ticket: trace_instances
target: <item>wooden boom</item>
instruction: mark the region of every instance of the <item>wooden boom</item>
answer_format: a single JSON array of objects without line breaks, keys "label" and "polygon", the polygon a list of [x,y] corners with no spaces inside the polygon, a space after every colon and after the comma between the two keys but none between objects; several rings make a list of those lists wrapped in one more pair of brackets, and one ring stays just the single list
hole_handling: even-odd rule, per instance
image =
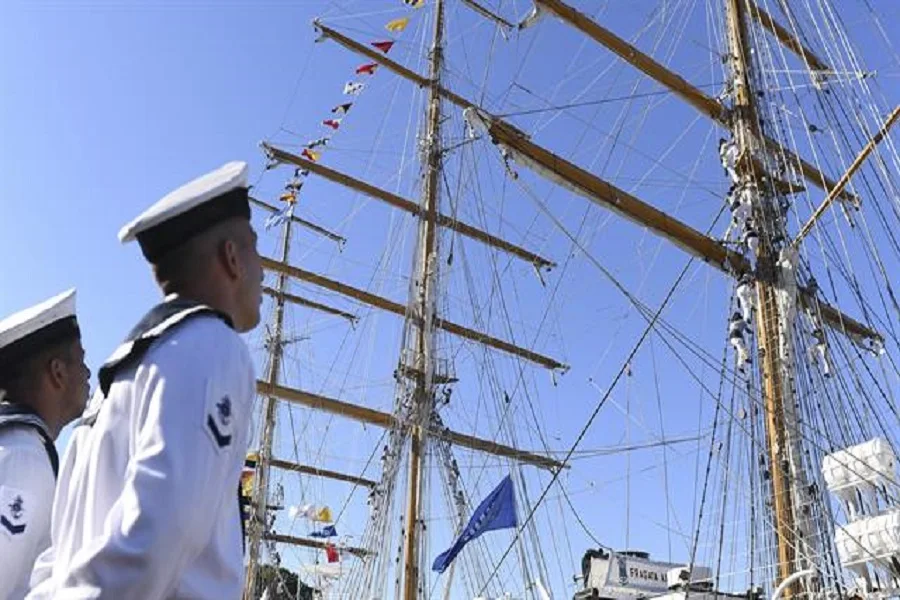
[{"label": "wooden boom", "polygon": [[[731,276],[750,269],[750,264],[744,256],[727,248],[719,242],[692,228],[623,190],[530,141],[526,135],[507,123],[485,116],[489,133],[494,141],[509,148],[529,167],[553,180],[562,181],[573,190],[597,204],[629,219],[670,240],[681,248]],[[856,337],[879,341],[883,338],[876,332],[819,299],[823,320],[837,330]],[[812,301],[813,297],[807,289],[800,287],[798,291],[804,304]]]},{"label": "wooden boom", "polygon": [[[275,542],[318,549],[325,549],[330,543],[320,540],[304,538],[271,532],[264,532],[261,537],[266,540],[270,540]],[[341,546],[340,550],[361,558],[373,553],[363,548],[347,546]]]},{"label": "wooden boom", "polygon": [[[293,164],[334,182],[382,201],[389,205],[417,216],[422,212],[420,205],[390,192],[344,174],[340,172],[267,144],[263,142],[262,146],[267,155],[276,161]],[[438,213],[437,224],[455,231],[465,236],[506,252],[531,263],[539,268],[553,268],[556,263],[509,242],[499,238],[449,216]]]},{"label": "wooden boom", "polygon": [[748,0],[750,16],[761,25],[769,31],[786,47],[805,60],[809,67],[818,71],[831,71],[830,67],[821,59],[810,50],[805,47],[800,41],[776,21],[771,15],[756,4]]},{"label": "wooden boom", "polygon": [[860,168],[867,157],[887,134],[900,115],[900,106],[897,106],[891,113],[878,131],[859,153],[848,169],[841,177],[836,185],[826,197],[794,239],[793,244],[795,248],[811,230],[818,220],[846,186],[856,171]]},{"label": "wooden boom", "polygon": [[[638,207],[628,216],[655,232],[671,239],[682,248],[697,252],[697,256],[729,273],[735,272],[725,268],[726,263],[731,266],[748,264],[744,257],[728,250],[721,244],[668,216],[642,202],[643,206],[631,203],[632,207]],[[332,29],[317,23],[324,36],[332,39],[350,50],[365,56],[418,85],[423,86],[429,84],[427,79]],[[881,341],[882,335],[819,300],[819,305],[823,307],[822,314],[825,321],[837,330],[857,337]],[[627,196],[633,200],[637,199],[609,183],[549,152],[551,163],[572,168],[592,182],[594,190],[608,190],[598,198],[598,202],[611,209],[621,208],[617,198]],[[807,178],[813,183],[828,190],[834,189],[837,185],[814,167],[795,157]],[[497,118],[491,117],[491,121],[499,130],[503,128],[518,134],[507,138],[520,140],[517,145],[522,153],[524,148],[546,151],[531,142],[513,126]],[[463,109],[471,108],[487,114],[473,103],[452,92],[441,88],[444,97]],[[786,151],[774,140],[765,137],[763,142],[777,150]],[[805,303],[811,300],[808,291],[800,288],[801,298]],[[557,0],[536,0],[542,4],[552,2],[554,6],[566,6]],[[839,193],[848,201],[856,198],[844,190]],[[639,51],[622,40],[634,54]],[[689,234],[684,238],[678,237],[679,232]],[[595,191],[586,190],[586,195],[592,195]],[[665,228],[659,228],[662,223],[669,223]],[[629,56],[628,49],[624,47],[625,55]],[[649,215],[654,216],[650,221],[645,218]],[[625,194],[617,197],[616,192]],[[582,14],[583,19],[590,20]]]},{"label": "wooden boom", "polygon": [[283,299],[296,305],[302,306],[344,318],[355,324],[358,320],[357,316],[345,311],[305,298],[285,292],[280,292],[268,286],[263,286],[262,292],[276,299]]},{"label": "wooden boom", "polygon": [[[290,218],[291,221],[303,227],[320,234],[342,245],[346,242],[345,238],[326,229],[314,223],[292,215]],[[274,213],[279,212],[278,208],[264,201],[253,197],[249,197],[249,202],[269,212]]]},{"label": "wooden boom", "polygon": [[[265,269],[283,273],[287,275],[350,297],[367,304],[404,317],[408,311],[406,306],[372,293],[290,265],[285,265],[264,256],[262,262]],[[453,334],[520,357],[553,370],[568,370],[567,366],[554,359],[455,323],[438,317],[434,322],[436,327]]]},{"label": "wooden boom", "polygon": [[[398,424],[397,416],[392,414],[351,403],[292,388],[275,385],[259,380],[257,384],[257,392],[262,395],[276,397],[280,399],[365,423],[385,428]],[[429,435],[463,447],[488,453],[494,455],[508,458],[549,470],[564,468],[563,463],[552,458],[461,433],[431,427],[429,431]]]}]

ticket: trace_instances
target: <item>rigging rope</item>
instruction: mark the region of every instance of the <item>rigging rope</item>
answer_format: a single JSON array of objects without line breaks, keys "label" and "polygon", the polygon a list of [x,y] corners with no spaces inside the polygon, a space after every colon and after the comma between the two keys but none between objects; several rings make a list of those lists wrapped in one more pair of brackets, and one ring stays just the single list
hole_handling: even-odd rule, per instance
[{"label": "rigging rope", "polygon": [[[629,354],[628,358],[622,365],[614,379],[611,383],[608,390],[600,399],[563,461],[563,465],[568,464],[569,459],[576,449],[590,428],[597,416],[643,343],[652,330],[659,316],[665,308],[686,273],[694,262],[694,258],[690,258],[673,284],[670,288],[663,301]],[[541,504],[552,486],[558,479],[561,470],[557,470],[539,497],[533,508],[528,514],[522,527],[517,530],[514,540],[500,558],[488,579],[479,592],[483,592],[488,583],[492,580],[524,528],[532,519],[535,511]],[[553,219],[552,215],[548,215]]]}]

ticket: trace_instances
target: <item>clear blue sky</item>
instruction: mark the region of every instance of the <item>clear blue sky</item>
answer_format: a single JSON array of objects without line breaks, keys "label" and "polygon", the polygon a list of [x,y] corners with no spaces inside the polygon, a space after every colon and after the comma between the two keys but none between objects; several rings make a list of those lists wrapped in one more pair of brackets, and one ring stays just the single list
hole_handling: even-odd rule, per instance
[{"label": "clear blue sky", "polygon": [[[0,2],[0,316],[72,287],[78,287],[78,307],[90,366],[95,371],[132,324],[159,296],[136,246],[121,247],[115,236],[120,226],[175,186],[230,159],[250,160],[253,180],[261,175],[262,157],[256,142],[271,137],[294,144],[304,140],[278,130],[282,127],[314,137],[323,133],[317,124],[341,98],[339,90],[360,61],[331,45],[313,45],[312,18],[334,16],[360,39],[383,37],[382,22],[405,13],[399,1],[361,0],[133,2],[74,1],[70,2]],[[629,309],[593,268],[575,260],[554,312],[554,325],[540,334],[536,348],[577,366],[559,388],[552,388],[541,372],[526,375],[534,388],[546,391],[544,414],[552,447],[566,448],[597,398],[588,376],[605,386],[630,344],[623,343],[600,368],[610,340],[640,332],[642,321],[623,317]],[[514,77],[505,72],[487,102],[509,93],[505,107],[538,107],[534,94],[564,102],[586,88],[588,97],[628,95],[638,76],[618,65],[600,82],[590,78],[610,61],[608,53],[591,47],[556,22],[508,42],[496,59],[497,72],[516,67],[512,57],[531,51],[531,40],[539,36],[539,57],[529,56],[530,69]],[[390,170],[357,149],[379,149],[375,158],[391,161],[404,152],[404,127],[409,112],[396,97],[410,91],[383,73],[340,135],[345,150],[328,156],[347,169],[414,198],[414,167],[399,184]],[[668,100],[635,138],[621,138],[644,152],[623,166],[598,153],[602,138],[595,132],[581,140],[582,121],[567,117],[546,125],[547,114],[521,119],[523,126],[545,125],[537,137],[560,150],[578,146],[576,159],[631,185],[675,140],[695,113]],[[662,157],[670,171],[654,172],[657,182],[644,184],[651,201],[673,207],[698,228],[706,228],[726,186],[716,165],[714,128],[704,121],[691,130],[693,150]],[[358,253],[332,264],[329,244],[301,234],[301,256],[330,273],[367,285],[360,267],[387,242],[388,212],[379,208],[371,222],[347,224],[359,201],[337,203],[350,195],[316,182],[307,214],[346,234]],[[658,247],[628,225],[601,233],[592,249],[636,290],[645,282],[644,297],[655,306],[684,260],[678,253],[665,253],[649,272],[642,269]],[[506,206],[503,221],[462,206],[461,212],[561,261],[574,249],[532,206],[522,215]],[[457,28],[449,56],[452,83],[471,94],[479,85],[466,81],[467,66],[492,51],[488,35],[479,43],[469,32],[486,33],[475,16],[454,7],[450,21]],[[879,68],[881,89],[893,104],[899,99],[896,58],[874,34],[859,1],[839,0],[854,5],[846,17],[872,67]],[[671,381],[664,393],[679,395],[669,412],[670,434],[697,430],[696,389],[657,347],[660,372]],[[727,290],[721,279],[701,270],[692,277],[693,295],[682,296],[675,321],[687,331],[706,315],[703,303],[709,293],[718,309]],[[681,41],[675,62],[698,85],[713,81],[704,30]],[[512,320],[534,334],[543,304],[530,309],[529,300],[543,293],[527,266],[513,265],[518,278]],[[581,496],[589,525],[616,546],[624,544],[621,501],[609,509],[608,518],[594,509],[608,497]],[[304,360],[318,361],[345,342],[346,329],[298,319],[317,347],[302,349]],[[631,13],[611,4],[606,25],[632,35],[657,3],[639,0]],[[576,230],[586,203],[555,191],[528,176],[535,189],[557,202],[566,223]],[[657,431],[655,394],[650,377],[635,383],[640,422]],[[631,515],[638,544],[666,554],[665,533],[656,524]],[[616,479],[624,464],[612,461],[573,478],[570,489],[585,492],[589,484]],[[404,298],[409,259],[393,258],[393,276],[375,281],[393,299]],[[392,56],[423,70],[414,42],[427,32],[414,22]],[[613,410],[591,446],[623,442],[624,420]],[[613,131],[618,105],[597,117],[592,108],[577,111],[578,118],[594,120],[605,132]],[[702,143],[707,154],[694,177],[699,191],[677,198]],[[375,357],[370,364],[372,378],[389,381],[393,358]],[[484,192],[502,202],[522,201],[519,189],[504,185]],[[715,356],[722,344],[718,320],[700,335]],[[651,482],[637,478],[637,494],[660,498],[657,470]],[[270,200],[289,173],[265,178],[259,188]],[[561,64],[585,70],[556,90]],[[367,430],[355,451],[363,459],[378,438]],[[327,385],[323,369],[300,375],[313,387]],[[378,348],[395,357],[398,339],[381,335]],[[464,285],[451,288],[455,311],[465,304]],[[525,14],[527,2],[503,2],[507,14]],[[352,397],[385,408],[389,405],[389,382],[381,399]],[[449,136],[459,141],[462,131],[456,112]],[[492,333],[506,337],[496,314],[491,313]],[[574,527],[574,554],[588,544]],[[897,10],[873,0],[897,24]],[[650,373],[650,355],[644,355],[638,373]],[[606,217],[595,211],[588,223],[599,227]],[[354,357],[344,354],[340,366],[349,373]],[[691,410],[682,415],[681,401],[691,393]],[[341,495],[340,487],[315,488],[323,494]],[[367,12],[374,15],[346,21],[346,14]],[[600,4],[586,0],[577,4],[592,11]],[[685,478],[693,478],[694,461],[689,458]],[[455,270],[450,282],[464,281],[465,273]],[[268,239],[262,249],[271,255],[275,240]],[[393,111],[391,119],[380,120],[386,105]],[[525,91],[502,86],[514,79]],[[643,81],[638,93],[657,89]],[[681,528],[689,528],[690,515],[682,515]],[[633,501],[639,513],[646,497]],[[377,325],[397,329],[396,320]],[[636,110],[628,125],[641,122]],[[540,224],[525,234],[532,219]],[[633,438],[646,439],[636,427]]]},{"label": "clear blue sky", "polygon": [[119,227],[171,188],[232,158],[249,159],[258,174],[260,155],[254,145],[278,125],[297,74],[297,66],[312,33],[308,25],[316,3],[270,3],[256,10],[250,3],[184,3],[4,2],[0,7],[3,32],[0,51],[0,141],[2,217],[0,248],[3,254],[0,309],[3,314],[75,285],[91,364],[96,365],[110,352],[126,329],[156,297],[148,272],[136,247],[122,247],[115,238]]}]

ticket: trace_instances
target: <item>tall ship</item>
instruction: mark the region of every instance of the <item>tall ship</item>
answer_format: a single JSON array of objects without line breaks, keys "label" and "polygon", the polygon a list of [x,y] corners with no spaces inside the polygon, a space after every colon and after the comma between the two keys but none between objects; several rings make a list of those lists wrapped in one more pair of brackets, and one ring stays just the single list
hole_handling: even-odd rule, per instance
[{"label": "tall ship", "polygon": [[258,411],[242,484],[246,519],[246,600],[286,598],[423,599],[889,598],[900,591],[900,514],[897,479],[900,303],[893,288],[900,280],[897,97],[896,7],[867,0],[345,0],[322,5],[281,128],[259,145],[266,163],[251,191],[266,274],[263,326],[250,337],[258,359]]}]

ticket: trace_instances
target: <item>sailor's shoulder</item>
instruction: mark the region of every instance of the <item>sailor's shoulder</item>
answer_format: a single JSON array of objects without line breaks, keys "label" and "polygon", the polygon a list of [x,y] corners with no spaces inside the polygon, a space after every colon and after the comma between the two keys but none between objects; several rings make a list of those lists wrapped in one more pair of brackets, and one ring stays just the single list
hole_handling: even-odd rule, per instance
[{"label": "sailor's shoulder", "polygon": [[30,427],[4,427],[0,434],[0,489],[13,490],[21,491],[31,497],[31,504],[49,503],[52,499],[55,481],[53,470],[47,458],[47,453],[40,435]]},{"label": "sailor's shoulder", "polygon": [[0,427],[0,462],[4,456],[14,454],[24,456],[33,454],[39,457],[46,457],[43,440],[40,434],[34,426],[27,423],[8,423]]},{"label": "sailor's shoulder", "polygon": [[200,314],[187,320],[163,335],[150,353],[155,358],[165,357],[228,360],[240,362],[249,362],[250,356],[245,343],[239,334],[230,327],[220,318],[214,315]]}]

